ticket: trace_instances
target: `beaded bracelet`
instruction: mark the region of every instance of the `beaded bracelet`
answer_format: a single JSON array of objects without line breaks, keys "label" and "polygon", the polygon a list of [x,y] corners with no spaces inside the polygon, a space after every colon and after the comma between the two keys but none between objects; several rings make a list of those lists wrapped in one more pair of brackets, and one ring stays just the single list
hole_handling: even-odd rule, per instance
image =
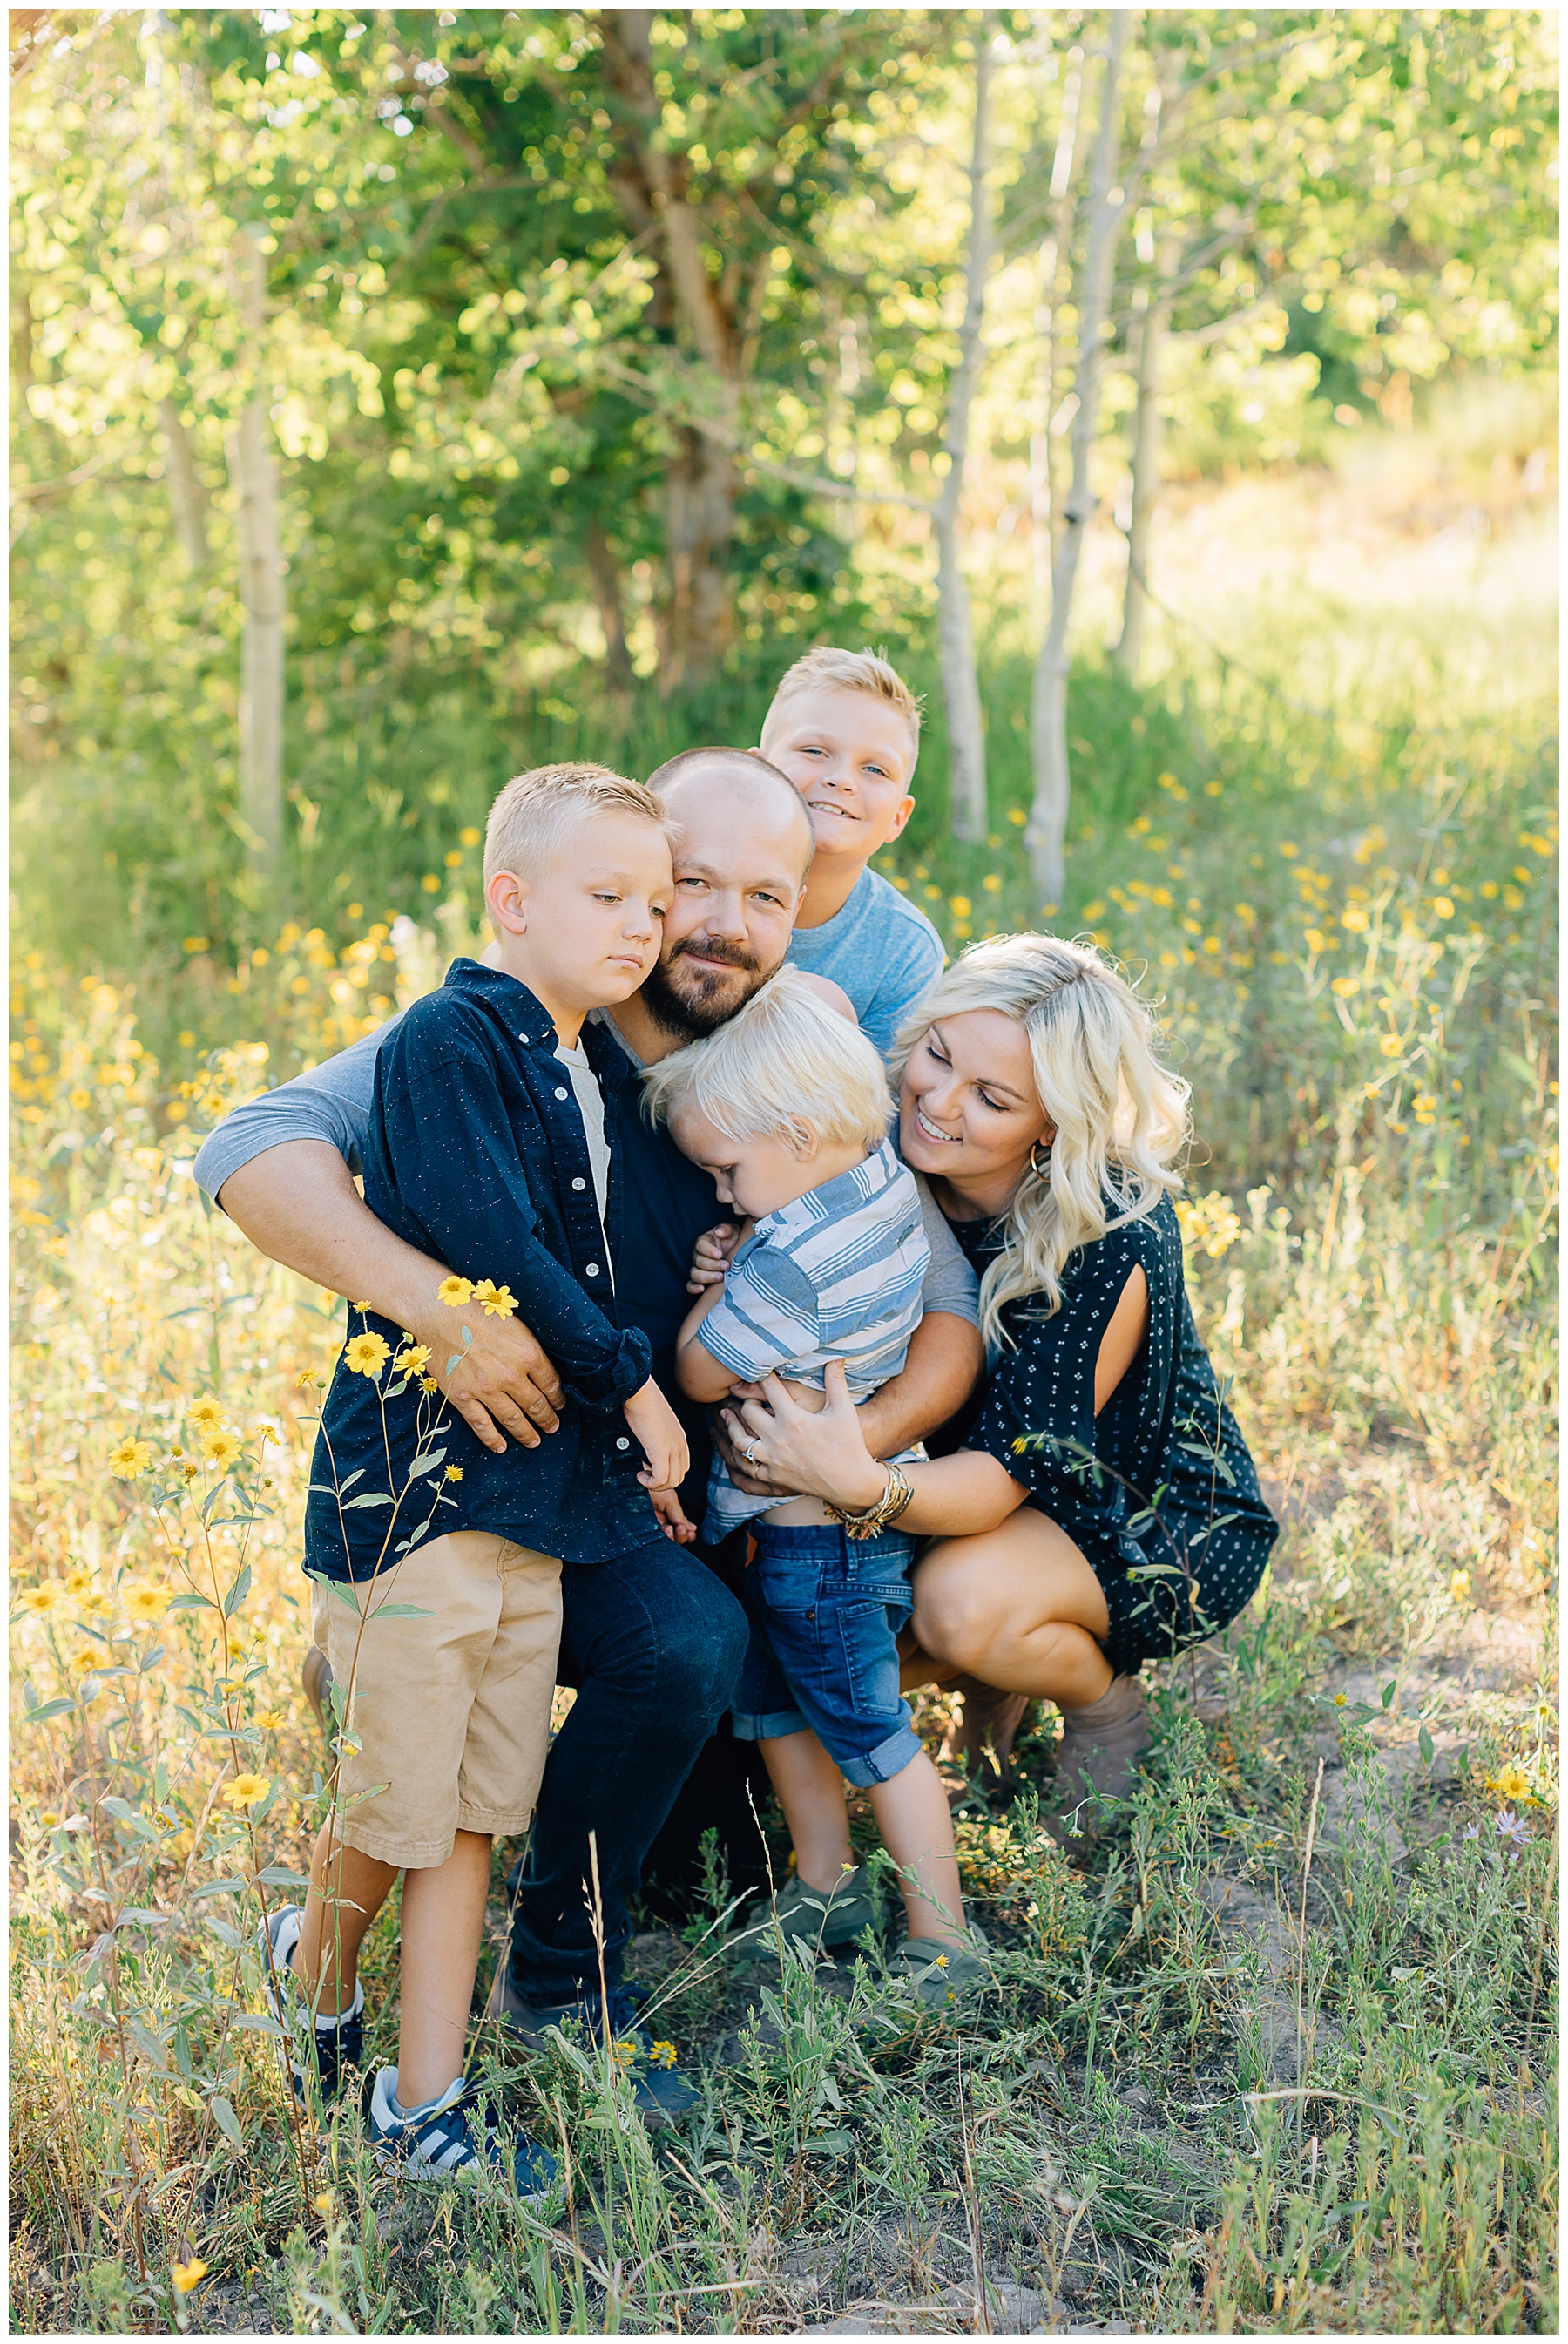
[{"label": "beaded bracelet", "polygon": [[888,1478],[883,1495],[872,1507],[859,1511],[842,1509],[824,1500],[825,1509],[830,1519],[841,1525],[849,1540],[863,1541],[879,1535],[899,1519],[913,1500],[914,1489],[897,1462],[888,1461],[884,1469]]}]

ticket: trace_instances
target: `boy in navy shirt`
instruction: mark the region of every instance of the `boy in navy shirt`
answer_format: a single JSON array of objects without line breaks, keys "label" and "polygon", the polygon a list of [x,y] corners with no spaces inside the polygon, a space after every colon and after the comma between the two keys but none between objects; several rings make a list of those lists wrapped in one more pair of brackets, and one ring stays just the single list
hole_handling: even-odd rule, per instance
[{"label": "boy in navy shirt", "polygon": [[[453,1267],[439,1298],[460,1308],[525,1316],[555,1362],[567,1396],[559,1431],[546,1444],[494,1454],[442,1399],[424,1349],[367,1308],[350,1308],[348,1337],[324,1405],[306,1518],[307,1565],[317,1584],[313,1620],[346,1703],[336,1810],[317,1841],[308,1903],[273,1916],[263,1954],[281,2006],[281,1972],[293,1971],[312,2003],[324,2085],[357,2056],[363,1995],[355,1972],[359,1942],[399,1871],[403,1872],[399,2062],[377,2075],[369,2107],[377,2156],[417,2177],[478,2179],[499,2153],[469,2125],[475,2100],[461,2071],[495,1837],[527,1827],[545,1761],[560,1623],[560,1561],[598,1562],[692,1532],[675,1494],[689,1462],[680,1423],[650,1376],[647,1336],[616,1321],[612,1265],[619,1227],[618,1162],[608,1147],[601,1085],[623,1078],[625,1055],[583,1023],[589,1011],[629,997],[656,962],[673,886],[668,829],[654,794],[597,766],[561,766],[518,776],[492,808],[485,854],[486,897],[499,945],[499,968],[457,960],[440,991],[414,1005],[379,1056],[365,1162],[365,1200],[397,1236]],[[499,2160],[527,2193],[548,2183],[551,2160],[524,2137]]]}]

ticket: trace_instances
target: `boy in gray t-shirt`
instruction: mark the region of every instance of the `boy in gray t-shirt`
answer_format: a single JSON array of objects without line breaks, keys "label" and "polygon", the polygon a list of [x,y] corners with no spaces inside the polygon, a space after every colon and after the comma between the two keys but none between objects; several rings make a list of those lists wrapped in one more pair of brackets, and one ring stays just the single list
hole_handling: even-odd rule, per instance
[{"label": "boy in gray t-shirt", "polygon": [[915,805],[910,790],[919,750],[920,704],[888,661],[874,653],[822,646],[797,660],[782,678],[762,726],[760,753],[789,778],[811,813],[816,842],[804,899],[798,911],[789,959],[797,966],[839,984],[854,1005],[861,1028],[883,1055],[945,964],[941,938],[923,912],[868,865],[872,856],[903,832]]}]

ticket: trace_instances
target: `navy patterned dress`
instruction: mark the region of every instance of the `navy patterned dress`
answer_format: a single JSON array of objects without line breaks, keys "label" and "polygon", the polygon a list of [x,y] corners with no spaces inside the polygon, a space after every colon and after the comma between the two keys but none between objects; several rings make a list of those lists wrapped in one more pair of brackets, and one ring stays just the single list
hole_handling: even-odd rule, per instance
[{"label": "navy patterned dress", "polygon": [[[1015,1345],[1000,1354],[974,1401],[940,1445],[990,1453],[1030,1490],[1030,1501],[1069,1533],[1097,1574],[1111,1614],[1106,1655],[1119,1674],[1204,1640],[1238,1615],[1258,1586],[1279,1527],[1261,1495],[1255,1468],[1195,1328],[1185,1288],[1179,1224],[1168,1197],[1148,1216],[1114,1228],[1074,1257],[1064,1277],[1061,1305],[1047,1317],[1040,1295],[1020,1297],[1004,1307],[1004,1324]],[[1132,1270],[1141,1265],[1147,1280],[1151,1320],[1144,1344],[1101,1415],[1094,1416],[1095,1368],[1102,1338]],[[977,1273],[982,1276],[1002,1245],[1003,1224],[977,1219],[950,1225]]]}]

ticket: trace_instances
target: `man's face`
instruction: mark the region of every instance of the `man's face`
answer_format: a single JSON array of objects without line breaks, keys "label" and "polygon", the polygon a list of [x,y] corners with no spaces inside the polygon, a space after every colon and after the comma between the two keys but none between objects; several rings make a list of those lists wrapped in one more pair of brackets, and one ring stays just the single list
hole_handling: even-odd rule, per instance
[{"label": "man's face", "polygon": [[675,784],[666,795],[667,809],[679,829],[673,851],[674,894],[665,921],[663,952],[642,986],[641,998],[668,1032],[689,1040],[712,1031],[729,1018],[782,963],[788,952],[811,844],[791,810],[770,795],[740,790],[720,769],[710,776],[699,772]]},{"label": "man's face", "polygon": [[811,813],[818,856],[854,855],[861,863],[902,832],[915,805],[908,788],[916,763],[916,744],[908,718],[872,692],[820,684],[787,700],[767,730],[762,753],[789,778]]}]

